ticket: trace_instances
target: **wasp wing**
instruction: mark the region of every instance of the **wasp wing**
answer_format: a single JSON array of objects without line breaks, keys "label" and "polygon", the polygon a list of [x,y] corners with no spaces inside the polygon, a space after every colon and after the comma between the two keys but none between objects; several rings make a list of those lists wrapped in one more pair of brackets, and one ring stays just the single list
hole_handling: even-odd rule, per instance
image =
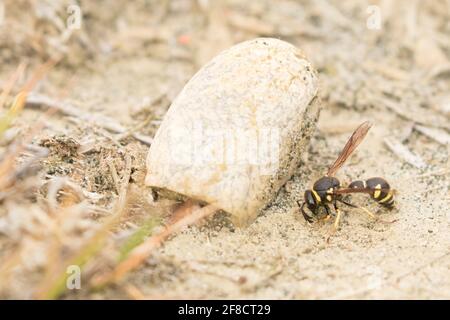
[{"label": "wasp wing", "polygon": [[339,188],[341,189],[334,190],[333,193],[336,194],[343,194],[360,193],[366,193],[368,194],[373,193],[374,190],[373,189],[365,188]]},{"label": "wasp wing", "polygon": [[333,194],[338,194],[336,195],[342,194],[361,193],[371,194],[372,193],[375,191],[380,191],[388,193],[388,192],[392,192],[397,193],[395,189],[379,189],[361,188],[340,188],[338,189],[333,191]]},{"label": "wasp wing", "polygon": [[338,157],[333,164],[329,169],[326,176],[333,176],[342,166],[353,152],[356,148],[362,141],[371,127],[372,125],[370,122],[366,121],[359,126],[353,133],[342,150]]}]

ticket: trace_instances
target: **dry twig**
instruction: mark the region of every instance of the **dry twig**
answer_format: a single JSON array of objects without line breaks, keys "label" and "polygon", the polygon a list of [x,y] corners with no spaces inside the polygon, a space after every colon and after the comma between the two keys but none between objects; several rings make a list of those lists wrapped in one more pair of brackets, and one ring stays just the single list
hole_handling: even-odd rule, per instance
[{"label": "dry twig", "polygon": [[[27,97],[26,104],[31,107],[46,107],[55,109],[62,114],[80,119],[84,121],[92,123],[95,125],[115,133],[126,134],[128,130],[112,118],[101,115],[95,115],[79,112],[79,109],[67,102],[60,102],[50,98],[48,96],[36,94],[31,94]],[[144,144],[151,145],[153,139],[151,137],[137,133],[131,131],[130,135]]]},{"label": "dry twig", "polygon": [[385,138],[384,141],[388,148],[396,155],[401,159],[402,159],[413,166],[420,169],[420,168],[424,168],[427,166],[423,159],[417,155],[411,152],[405,145],[391,137],[389,138]]},{"label": "dry twig", "polygon": [[[127,273],[141,265],[148,256],[157,248],[163,244],[163,243],[169,236],[178,232],[185,227],[191,225],[208,216],[216,212],[218,209],[212,205],[208,205],[196,211],[189,215],[185,216],[169,225],[162,231],[156,235],[149,238],[145,242],[134,249],[129,255],[127,259],[122,262],[110,273],[93,279],[92,283],[95,287],[104,285],[112,281],[116,282],[122,279]],[[183,206],[182,210],[187,210]]]},{"label": "dry twig", "polygon": [[[131,157],[126,154],[125,161],[125,170],[119,194],[119,198],[116,203],[112,215],[101,227],[84,245],[76,254],[62,264],[62,266],[76,265],[81,267],[101,249],[112,228],[119,222],[125,211],[126,206],[127,192],[128,187],[131,174]],[[65,270],[58,272],[56,279],[53,277],[44,280],[36,294],[36,298],[41,298],[54,299],[60,296],[64,290],[67,277]]]},{"label": "dry twig", "polygon": [[450,135],[445,131],[441,129],[432,128],[420,125],[415,125],[414,128],[421,133],[441,144],[446,145],[450,145]]}]

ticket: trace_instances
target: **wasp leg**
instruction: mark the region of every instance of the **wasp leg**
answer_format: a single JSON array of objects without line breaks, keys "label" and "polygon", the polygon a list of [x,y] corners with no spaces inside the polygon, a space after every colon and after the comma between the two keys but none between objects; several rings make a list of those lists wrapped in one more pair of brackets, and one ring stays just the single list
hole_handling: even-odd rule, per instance
[{"label": "wasp leg", "polygon": [[344,204],[353,208],[359,209],[363,211],[367,214],[372,218],[383,223],[389,224],[397,221],[397,219],[396,219],[392,221],[387,221],[378,217],[373,213],[366,208],[364,207],[355,205],[351,203],[345,201],[341,199],[337,200]]},{"label": "wasp leg", "polygon": [[305,201],[300,207],[300,201],[297,201],[297,203],[301,209],[302,214],[305,220],[309,223],[313,223],[313,219],[308,215],[307,214],[304,209],[305,203],[306,205]]},{"label": "wasp leg", "polygon": [[340,209],[336,208],[336,214],[337,212],[336,218],[334,224],[334,229],[336,232],[339,226],[340,221],[342,213]]},{"label": "wasp leg", "polygon": [[326,211],[326,216],[321,218],[320,219],[321,222],[325,222],[329,220],[331,218],[330,207],[329,209],[328,205],[324,205],[324,207]]},{"label": "wasp leg", "polygon": [[[331,242],[330,241],[330,238],[336,233],[339,227],[340,219],[341,221],[342,212],[337,206],[335,201],[334,206],[334,208],[336,212],[336,217],[333,226],[332,230],[327,238],[327,243]],[[328,210],[327,211],[328,213]]]}]

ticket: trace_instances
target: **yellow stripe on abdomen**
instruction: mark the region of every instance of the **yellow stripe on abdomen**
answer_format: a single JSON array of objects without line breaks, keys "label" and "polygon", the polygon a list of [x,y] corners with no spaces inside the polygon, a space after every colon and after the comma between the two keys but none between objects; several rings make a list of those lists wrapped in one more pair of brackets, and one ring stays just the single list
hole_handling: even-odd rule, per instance
[{"label": "yellow stripe on abdomen", "polygon": [[390,200],[392,197],[393,196],[392,191],[388,191],[390,192],[382,199],[378,201],[380,203],[384,203]]},{"label": "yellow stripe on abdomen", "polygon": [[381,185],[379,184],[377,184],[374,189],[375,189],[373,196],[376,200],[377,199],[380,197],[381,193]]}]

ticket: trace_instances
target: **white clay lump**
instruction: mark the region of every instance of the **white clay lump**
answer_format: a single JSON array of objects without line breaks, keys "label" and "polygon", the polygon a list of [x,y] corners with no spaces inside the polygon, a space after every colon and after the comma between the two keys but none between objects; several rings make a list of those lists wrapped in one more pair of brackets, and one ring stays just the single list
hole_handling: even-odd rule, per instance
[{"label": "white clay lump", "polygon": [[294,173],[314,131],[319,111],[317,74],[303,54],[294,46],[281,40],[269,38],[259,38],[238,44],[221,53],[204,66],[193,76],[173,102],[156,134],[148,154],[146,185],[211,204],[231,215],[233,223],[237,226],[245,226],[252,222],[260,211],[274,198],[278,190]]}]

